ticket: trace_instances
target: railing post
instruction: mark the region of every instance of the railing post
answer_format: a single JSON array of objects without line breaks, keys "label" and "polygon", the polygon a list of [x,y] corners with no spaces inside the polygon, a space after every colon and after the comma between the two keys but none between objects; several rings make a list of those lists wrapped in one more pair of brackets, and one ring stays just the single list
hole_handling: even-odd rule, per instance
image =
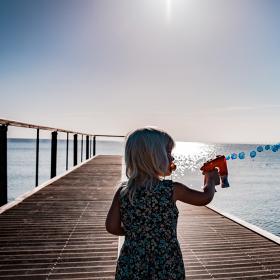
[{"label": "railing post", "polygon": [[68,157],[69,143],[69,132],[67,132],[67,136],[66,149],[66,170],[68,170]]},{"label": "railing post", "polygon": [[35,181],[35,185],[37,188],[38,184],[39,170],[39,128],[37,128],[37,132],[36,145],[36,168]]},{"label": "railing post", "polygon": [[86,159],[89,159],[89,137],[87,134],[86,139]]},{"label": "railing post", "polygon": [[81,145],[81,163],[83,160],[83,136],[82,134]]},{"label": "railing post", "polygon": [[52,178],[56,176],[57,159],[57,133],[55,130],[53,133],[52,131],[51,148],[51,174],[50,178]]},{"label": "railing post", "polygon": [[78,154],[77,156],[78,150],[78,143],[77,134],[74,134],[74,138],[73,149],[73,165],[76,166],[77,164],[77,158]]},{"label": "railing post", "polygon": [[91,141],[92,141],[90,136],[89,141],[89,146],[90,152],[89,150],[90,156],[91,158],[92,154],[91,151],[92,153],[92,148]]},{"label": "railing post", "polygon": [[93,139],[93,156],[95,156],[96,152],[96,136],[94,136]]},{"label": "railing post", "polygon": [[7,133],[8,127],[5,125],[1,125],[0,128],[0,207],[8,202],[7,189],[7,141]]}]

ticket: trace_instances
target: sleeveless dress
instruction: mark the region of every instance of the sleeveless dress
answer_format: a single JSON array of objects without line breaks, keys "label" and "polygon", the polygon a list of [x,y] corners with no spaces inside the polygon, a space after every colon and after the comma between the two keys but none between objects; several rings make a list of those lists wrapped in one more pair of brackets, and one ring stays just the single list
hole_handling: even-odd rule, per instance
[{"label": "sleeveless dress", "polygon": [[172,180],[162,180],[149,191],[144,188],[137,189],[133,199],[134,205],[131,205],[127,195],[119,195],[121,220],[123,224],[125,233],[125,240],[120,252],[116,267],[115,280],[181,280],[185,279],[185,268],[179,243],[177,239],[177,230],[178,210],[176,204],[172,201],[173,189],[173,184]]}]

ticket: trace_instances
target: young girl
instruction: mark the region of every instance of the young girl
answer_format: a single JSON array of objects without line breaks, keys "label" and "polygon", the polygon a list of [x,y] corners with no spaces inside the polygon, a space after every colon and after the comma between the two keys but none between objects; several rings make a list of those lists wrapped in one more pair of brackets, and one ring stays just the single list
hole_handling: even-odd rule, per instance
[{"label": "young girl", "polygon": [[205,174],[203,193],[189,188],[183,184],[163,179],[172,173],[172,163],[174,159],[171,154],[175,144],[172,138],[166,132],[153,128],[143,128],[134,131],[127,136],[125,151],[126,174],[129,181],[122,183],[116,192],[106,219],[106,230],[110,233],[116,235],[126,235],[117,263],[115,280],[169,280],[174,279],[178,280],[185,279],[185,270],[180,246],[177,237],[177,221],[179,212],[176,205],[177,200],[198,206],[207,205],[213,198],[215,191],[215,187],[219,182],[219,176],[217,170]]}]

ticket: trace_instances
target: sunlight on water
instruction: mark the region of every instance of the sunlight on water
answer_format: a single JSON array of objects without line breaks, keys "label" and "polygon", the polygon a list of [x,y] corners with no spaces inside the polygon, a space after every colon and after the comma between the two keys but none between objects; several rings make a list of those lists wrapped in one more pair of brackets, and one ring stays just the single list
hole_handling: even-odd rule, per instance
[{"label": "sunlight on water", "polygon": [[[216,186],[217,191],[210,205],[214,206],[223,211],[236,216],[246,221],[280,236],[280,227],[278,223],[278,218],[280,214],[280,209],[278,206],[280,198],[280,182],[278,178],[280,159],[279,153],[269,150],[258,152],[256,157],[247,156],[242,159],[238,158],[228,160],[227,163],[229,174],[229,179],[230,187],[223,190],[220,186]],[[256,149],[256,145],[244,144],[210,144],[191,142],[176,142],[176,146],[173,153],[177,167],[176,171],[171,174],[170,179],[180,182],[193,189],[201,191],[203,184],[203,176],[200,168],[206,160],[215,158],[218,155],[240,154],[242,152],[248,156],[251,151]]]},{"label": "sunlight on water", "polygon": [[177,165],[177,169],[173,176],[175,178],[184,175],[187,171],[194,172],[200,172],[199,170],[203,163],[208,160],[216,156],[216,150],[214,145],[208,145],[203,143],[193,142],[176,142],[176,145],[173,151],[173,155],[175,159],[175,164]]}]

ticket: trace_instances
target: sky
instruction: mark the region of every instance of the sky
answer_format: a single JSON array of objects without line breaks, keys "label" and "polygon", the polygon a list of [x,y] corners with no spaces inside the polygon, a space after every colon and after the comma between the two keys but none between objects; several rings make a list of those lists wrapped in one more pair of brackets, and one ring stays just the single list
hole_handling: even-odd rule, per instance
[{"label": "sky", "polygon": [[[156,126],[169,132],[175,140],[217,143],[279,143],[280,131],[277,127],[280,119],[280,52],[280,2],[276,0],[113,0],[0,0],[0,118],[98,134],[125,134],[134,129],[145,126]],[[24,136],[30,132],[9,128],[9,137]]]}]

